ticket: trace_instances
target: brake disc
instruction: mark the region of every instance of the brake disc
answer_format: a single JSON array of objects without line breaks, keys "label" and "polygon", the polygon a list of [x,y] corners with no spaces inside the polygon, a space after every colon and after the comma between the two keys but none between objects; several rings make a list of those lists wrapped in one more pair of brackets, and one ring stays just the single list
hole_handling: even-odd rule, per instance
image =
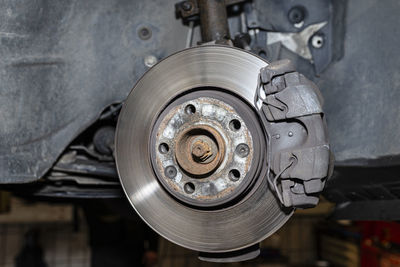
[{"label": "brake disc", "polygon": [[[146,223],[165,238],[184,247],[203,252],[218,253],[234,251],[250,247],[277,231],[290,217],[296,204],[315,205],[315,182],[322,190],[324,182],[320,179],[326,177],[328,163],[324,161],[317,176],[311,171],[307,179],[301,172],[309,167],[305,162],[313,163],[322,161],[310,160],[315,150],[325,157],[326,144],[314,140],[326,140],[319,108],[281,118],[279,111],[287,115],[289,106],[292,113],[292,103],[285,100],[285,85],[281,86],[287,75],[288,85],[293,74],[288,65],[270,65],[262,59],[243,50],[224,46],[201,46],[179,52],[165,59],[150,69],[137,83],[125,102],[120,114],[116,134],[116,162],[122,186],[133,207]],[[318,105],[318,97],[303,88],[309,86],[302,76],[297,85],[296,96],[313,106]],[[315,139],[314,128],[321,134]],[[287,108],[282,109],[274,100]]]}]

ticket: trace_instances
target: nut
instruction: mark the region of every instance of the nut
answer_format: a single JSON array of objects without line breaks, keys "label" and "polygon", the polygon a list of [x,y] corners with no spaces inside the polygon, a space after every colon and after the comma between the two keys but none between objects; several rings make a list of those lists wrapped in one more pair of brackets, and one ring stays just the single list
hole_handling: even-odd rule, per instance
[{"label": "nut", "polygon": [[201,139],[196,141],[195,141],[193,145],[192,146],[192,155],[197,162],[203,162],[213,155],[210,144],[206,141]]}]

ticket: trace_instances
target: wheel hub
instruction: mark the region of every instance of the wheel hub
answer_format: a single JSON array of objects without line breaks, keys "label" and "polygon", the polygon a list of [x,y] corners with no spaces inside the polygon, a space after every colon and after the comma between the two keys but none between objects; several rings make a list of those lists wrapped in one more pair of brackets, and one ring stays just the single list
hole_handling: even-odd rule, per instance
[{"label": "wheel hub", "polygon": [[233,200],[246,190],[254,178],[247,175],[252,166],[253,158],[253,140],[252,135],[245,122],[239,113],[248,107],[243,103],[235,109],[226,102],[235,97],[230,94],[208,89],[186,94],[178,98],[165,108],[158,118],[153,129],[152,137],[155,141],[152,148],[153,167],[159,180],[170,194],[187,204],[199,207],[216,207]]}]

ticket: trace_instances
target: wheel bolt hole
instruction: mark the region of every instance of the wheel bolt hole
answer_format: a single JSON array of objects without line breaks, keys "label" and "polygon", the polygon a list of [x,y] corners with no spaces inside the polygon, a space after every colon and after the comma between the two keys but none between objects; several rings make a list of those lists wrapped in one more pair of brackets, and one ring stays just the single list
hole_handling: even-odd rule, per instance
[{"label": "wheel bolt hole", "polygon": [[161,143],[159,146],[159,151],[161,154],[165,154],[169,152],[169,148],[168,144],[164,143]]},{"label": "wheel bolt hole", "polygon": [[232,131],[237,131],[241,128],[241,124],[239,120],[235,119],[234,119],[230,121],[229,126]]},{"label": "wheel bolt hole", "polygon": [[240,177],[240,172],[236,169],[232,169],[229,173],[229,179],[232,181],[238,181]]},{"label": "wheel bolt hole", "polygon": [[195,185],[193,183],[189,182],[185,184],[184,187],[184,191],[188,194],[192,194],[195,190]]},{"label": "wheel bolt hole", "polygon": [[195,113],[196,111],[196,109],[194,105],[190,104],[185,107],[185,112],[186,114],[191,115]]}]

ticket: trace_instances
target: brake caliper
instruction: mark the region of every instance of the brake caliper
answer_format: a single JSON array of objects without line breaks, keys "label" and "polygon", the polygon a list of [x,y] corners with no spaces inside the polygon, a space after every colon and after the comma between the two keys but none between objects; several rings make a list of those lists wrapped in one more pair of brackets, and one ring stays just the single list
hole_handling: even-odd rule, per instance
[{"label": "brake caliper", "polygon": [[295,71],[293,64],[288,60],[281,60],[272,63],[260,70],[259,83],[257,90],[256,104],[267,135],[268,149],[268,173],[267,177],[271,188],[275,193],[277,197],[285,207],[306,208],[313,207],[319,203],[319,193],[323,190],[326,180],[329,176],[333,160],[329,145],[326,124],[323,114],[322,107],[323,100],[320,92],[316,85],[301,74]]}]

